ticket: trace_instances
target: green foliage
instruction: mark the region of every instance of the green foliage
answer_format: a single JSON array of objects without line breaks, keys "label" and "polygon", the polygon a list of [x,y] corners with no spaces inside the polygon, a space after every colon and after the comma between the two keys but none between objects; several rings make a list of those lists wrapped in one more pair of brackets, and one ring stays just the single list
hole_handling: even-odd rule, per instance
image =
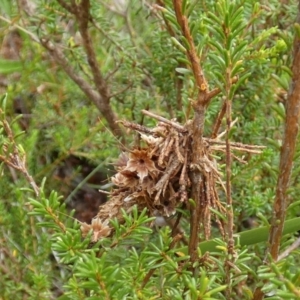
[{"label": "green foliage", "polygon": [[0,60],[0,74],[4,74],[4,75],[16,72],[22,70],[22,66],[20,62],[16,61],[2,60]]},{"label": "green foliage", "polygon": [[[236,233],[236,252],[228,281],[226,265],[228,260],[227,245],[221,238],[217,230],[213,230],[213,240],[200,242],[199,253],[210,252],[197,262],[198,272],[196,277],[192,272],[186,244],[181,242],[173,246],[169,227],[155,230],[149,225],[153,222],[144,209],[140,214],[135,206],[131,214],[122,211],[126,223],[120,224],[116,218],[110,221],[115,233],[91,246],[89,236],[81,238],[80,224],[66,207],[64,199],[70,200],[81,184],[61,197],[54,189],[63,190],[65,182],[55,177],[61,164],[71,155],[85,159],[103,172],[118,155],[121,144],[111,133],[105,120],[77,86],[39,43],[33,42],[28,33],[49,39],[64,49],[64,53],[75,71],[90,83],[92,75],[73,16],[54,1],[37,1],[34,15],[26,14],[18,10],[16,2],[2,0],[0,26],[2,41],[10,29],[9,19],[18,24],[23,43],[19,60],[0,59],[0,73],[7,81],[1,91],[5,96],[2,100],[4,112],[1,116],[0,137],[1,155],[12,152],[13,146],[3,127],[3,119],[8,120],[20,152],[26,155],[28,170],[41,187],[38,198],[28,187],[28,182],[11,167],[1,163],[0,185],[0,299],[188,299],[226,299],[224,289],[231,288],[231,299],[252,299],[255,286],[261,287],[269,299],[299,299],[299,250],[295,250],[282,260],[262,265],[277,180],[283,121],[285,117],[285,101],[291,77],[292,41],[294,32],[300,29],[292,25],[295,19],[296,1],[286,4],[281,1],[265,1],[263,5],[254,0],[183,1],[183,7],[210,89],[219,88],[221,92],[211,101],[205,120],[205,135],[209,137],[225,97],[232,100],[233,119],[238,119],[230,133],[232,141],[267,146],[261,155],[246,154],[246,165],[234,161],[232,167],[232,193]],[[145,1],[129,1],[126,7],[91,0],[91,13],[93,20],[90,31],[98,62],[111,91],[110,103],[119,118],[151,125],[152,121],[141,118],[140,109],[148,109],[166,117],[175,118],[183,122],[192,117],[191,102],[196,96],[195,80],[186,54],[189,44],[180,32],[171,1],[164,1],[165,7],[149,7]],[[300,151],[298,146],[289,193],[290,205],[287,212],[286,233],[282,241],[281,251],[286,250],[294,241],[298,230]],[[242,232],[251,217],[257,228]],[[15,106],[18,98],[27,108],[19,112]],[[215,159],[225,173],[224,155]],[[184,216],[182,226],[186,236],[190,230]],[[226,123],[222,121],[220,132],[225,130]],[[133,143],[135,138],[128,136],[128,144]],[[225,202],[225,194],[220,192],[221,201]]]}]

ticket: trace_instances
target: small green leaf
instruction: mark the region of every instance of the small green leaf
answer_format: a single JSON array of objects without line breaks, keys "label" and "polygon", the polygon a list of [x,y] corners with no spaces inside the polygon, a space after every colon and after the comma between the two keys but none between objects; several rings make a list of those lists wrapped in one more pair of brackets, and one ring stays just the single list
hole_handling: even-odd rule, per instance
[{"label": "small green leaf", "polygon": [[199,283],[199,291],[200,295],[204,295],[209,283],[209,280],[206,275],[206,273],[202,268],[201,273],[201,275]]},{"label": "small green leaf", "polygon": [[182,3],[182,14],[184,15],[186,10],[187,4],[187,0],[183,0]]},{"label": "small green leaf", "polygon": [[209,296],[210,296],[214,294],[222,291],[226,289],[227,285],[224,285],[220,286],[209,291],[204,295]]},{"label": "small green leaf", "polygon": [[191,205],[194,209],[196,206],[196,204],[194,200],[193,199],[189,199],[190,206]]},{"label": "small green leaf", "polygon": [[3,113],[5,113],[7,100],[8,94],[6,93],[2,96],[1,100],[1,104],[3,111]]},{"label": "small green leaf", "polygon": [[181,45],[179,41],[174,37],[171,37],[171,40],[174,45],[181,51],[184,53],[186,52],[186,50],[183,45]]},{"label": "small green leaf", "polygon": [[181,74],[185,74],[183,75],[187,74],[191,74],[191,71],[189,69],[183,68],[178,68],[174,69],[177,70],[175,71]]},{"label": "small green leaf", "polygon": [[5,75],[20,71],[21,71],[23,67],[21,62],[19,61],[9,60],[5,60],[1,59],[0,62],[0,74]]}]

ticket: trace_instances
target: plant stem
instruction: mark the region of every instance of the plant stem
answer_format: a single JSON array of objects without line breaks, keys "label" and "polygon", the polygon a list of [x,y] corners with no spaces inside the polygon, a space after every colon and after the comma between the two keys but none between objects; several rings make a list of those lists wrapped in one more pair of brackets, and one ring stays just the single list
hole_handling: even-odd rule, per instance
[{"label": "plant stem", "polygon": [[[272,259],[276,261],[278,259],[280,243],[282,236],[286,214],[287,202],[287,192],[293,164],[293,159],[295,151],[299,126],[300,108],[300,40],[299,31],[295,30],[294,46],[294,57],[292,67],[292,79],[286,103],[286,113],[284,133],[283,141],[281,149],[280,158],[279,173],[276,190],[276,194],[273,209],[273,213],[270,231],[269,235],[268,248],[267,248],[264,261],[267,263],[269,252],[271,255]],[[254,300],[258,300],[263,299],[264,295],[259,287],[257,288],[254,294]],[[299,28],[300,22],[300,1],[298,7],[298,14],[295,26]]]},{"label": "plant stem", "polygon": [[189,44],[189,48],[186,50],[187,56],[191,64],[192,70],[198,90],[197,100],[192,103],[194,111],[194,116],[192,128],[190,133],[193,138],[193,148],[191,167],[191,172],[192,190],[191,194],[196,206],[190,208],[191,213],[190,226],[189,254],[191,258],[192,265],[198,258],[199,229],[201,213],[201,190],[200,185],[204,177],[198,167],[200,161],[203,154],[203,133],[206,107],[208,100],[208,85],[201,67],[200,58],[198,57],[195,45],[189,29],[187,17],[182,12],[182,0],[173,0],[173,4],[177,21],[180,27],[182,34]]},{"label": "plant stem", "polygon": [[[283,145],[281,149],[280,158],[279,175],[277,183],[276,194],[274,205],[274,210],[270,233],[269,244],[270,246],[268,250],[271,254],[272,258],[276,260],[278,256],[283,227],[286,213],[287,201],[287,192],[293,164],[293,159],[295,151],[299,125],[298,125],[300,113],[300,39],[296,32],[296,35],[294,41],[294,57],[292,69],[293,75],[289,93],[286,105],[286,114],[284,134],[283,141]],[[300,13],[299,11],[297,22],[300,23]]]}]

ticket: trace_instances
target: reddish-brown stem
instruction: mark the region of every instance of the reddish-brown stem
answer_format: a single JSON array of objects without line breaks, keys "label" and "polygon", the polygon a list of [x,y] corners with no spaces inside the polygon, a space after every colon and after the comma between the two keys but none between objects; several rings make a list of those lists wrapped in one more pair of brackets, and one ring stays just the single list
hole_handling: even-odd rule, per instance
[{"label": "reddish-brown stem", "polygon": [[[281,238],[286,214],[287,202],[287,190],[291,174],[299,126],[300,108],[300,39],[299,34],[296,30],[293,47],[294,49],[294,57],[292,67],[292,79],[286,105],[286,113],[284,133],[280,156],[279,173],[277,183],[275,199],[273,209],[273,215],[270,230],[268,246],[265,257],[265,262],[266,264],[269,252],[273,260],[277,260],[278,258]],[[264,295],[260,288],[257,288],[254,294],[253,300],[259,300],[263,299]],[[300,22],[300,1],[298,7],[297,25],[299,26]]]},{"label": "reddish-brown stem", "polygon": [[222,105],[222,107],[219,113],[215,122],[215,123],[212,134],[211,133],[211,138],[213,139],[217,137],[219,129],[221,125],[222,120],[226,112],[226,107],[227,107],[226,103],[228,102],[224,101]]},{"label": "reddish-brown stem", "polygon": [[[217,95],[221,92],[221,89],[218,87],[214,89],[209,92],[207,97],[209,100],[216,96]],[[231,84],[233,84],[237,82],[238,81],[238,77],[236,76],[232,77],[234,78],[229,79]]]},{"label": "reddish-brown stem", "polygon": [[[269,251],[273,259],[276,260],[278,256],[283,227],[285,218],[287,203],[286,192],[289,184],[293,163],[293,159],[295,151],[297,138],[299,127],[300,105],[300,39],[296,32],[296,36],[294,40],[294,57],[292,69],[293,76],[292,77],[292,81],[286,105],[286,113],[283,143],[280,155],[280,160],[279,173],[276,190],[276,195],[274,205],[274,210],[269,239]],[[300,13],[299,11],[297,23],[300,23]]]},{"label": "reddish-brown stem", "polygon": [[[187,17],[182,14],[182,0],[173,0],[173,3],[177,20],[181,28],[182,33],[184,37],[185,37],[189,44],[189,49],[186,49],[188,58],[191,64],[192,69],[196,83],[198,88],[199,94],[207,96],[208,85],[204,76],[203,70],[202,70],[200,62],[200,58],[198,57],[195,45],[189,29]],[[207,100],[206,97],[198,97],[198,102],[199,100],[203,106]]]},{"label": "reddish-brown stem", "polygon": [[178,231],[177,229],[181,218],[182,217],[182,213],[180,213],[182,212],[178,213],[178,215],[174,224],[171,228],[172,229],[171,236],[174,237]]},{"label": "reddish-brown stem", "polygon": [[[211,136],[213,139],[217,137],[219,128],[220,128],[222,119],[225,115],[226,111],[226,101],[224,101],[221,109],[217,117]],[[212,98],[221,92],[221,89],[219,88],[215,88],[215,89],[209,92],[208,98],[210,99]],[[238,81],[238,77],[236,76],[231,79],[228,79],[231,81],[228,81],[232,84],[236,83]]]}]

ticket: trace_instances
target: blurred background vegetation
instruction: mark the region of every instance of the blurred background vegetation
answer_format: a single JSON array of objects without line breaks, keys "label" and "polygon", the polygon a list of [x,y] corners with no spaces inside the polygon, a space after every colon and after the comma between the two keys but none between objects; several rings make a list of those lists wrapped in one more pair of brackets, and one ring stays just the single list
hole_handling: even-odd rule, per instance
[{"label": "blurred background vegetation", "polygon": [[[98,206],[106,201],[106,196],[98,192],[98,189],[107,189],[108,179],[113,173],[113,163],[123,146],[131,147],[136,139],[124,130],[123,137],[114,135],[105,117],[43,45],[40,39],[49,41],[62,51],[75,72],[97,90],[75,17],[59,4],[66,1],[28,0],[0,0],[0,93],[6,100],[6,118],[10,121],[21,115],[11,126],[16,135],[23,132],[15,141],[23,146],[27,158],[28,170],[38,184],[42,185],[43,178],[48,178],[44,187],[45,196],[55,189],[62,197],[57,208],[57,214],[66,227],[77,228],[73,218],[88,222],[97,214]],[[231,139],[236,142],[267,146],[262,154],[244,157],[248,164],[233,163],[232,182],[236,232],[265,225],[271,216],[277,178],[286,99],[291,76],[293,29],[297,11],[297,1],[271,1],[235,0],[230,7],[235,10],[242,8],[244,27],[234,42],[233,49],[243,43],[241,61],[245,78],[235,91],[232,118],[237,120],[231,132]],[[196,95],[192,75],[186,67],[185,55],[171,38],[177,36],[163,19],[159,5],[171,10],[171,1],[110,0],[91,0],[89,30],[100,71],[109,92],[109,103],[118,120],[124,119],[149,126],[155,122],[142,116],[141,109],[148,109],[167,118],[175,118],[183,123],[193,117],[190,101]],[[25,179],[12,168],[2,165],[0,187],[0,299],[122,299],[209,299],[192,293],[183,295],[188,288],[183,275],[180,283],[171,278],[166,289],[163,278],[172,275],[166,266],[146,290],[134,288],[145,274],[129,285],[130,289],[121,293],[111,291],[103,294],[84,282],[90,275],[83,272],[78,282],[70,260],[63,264],[57,251],[53,247],[56,230],[38,225],[41,220],[27,214],[33,208],[27,203],[31,193],[21,189],[28,186]],[[223,1],[189,1],[189,18],[194,25],[193,36],[201,54],[202,65],[211,88],[222,87],[222,68],[218,60],[219,53],[215,45],[220,27],[211,16],[219,17],[218,6]],[[144,240],[125,254],[122,249],[129,246],[120,243],[106,263],[121,264],[126,254],[128,268],[136,268],[136,252],[145,249],[150,241],[159,248],[167,249],[170,243],[166,228],[156,235],[145,231]],[[254,277],[261,260],[252,258],[263,254],[265,245],[259,244],[248,248],[249,256],[253,261],[240,271],[246,275],[236,286],[232,299],[251,299],[251,288],[264,277]],[[213,99],[206,114],[205,136],[212,135],[214,123],[223,103],[222,93]],[[299,264],[299,250],[282,262],[284,276],[294,284],[299,283],[300,272],[291,267]],[[290,202],[299,201],[300,181],[299,146],[298,146],[289,193]],[[212,289],[221,286],[223,276],[215,271],[203,271],[194,284],[199,289],[199,279],[208,278]],[[116,276],[112,270],[106,278],[123,278],[124,282],[141,271],[123,267]],[[292,293],[287,296],[273,295],[274,286],[284,291],[288,288],[274,284],[269,289],[271,299],[299,299]],[[299,205],[294,205],[288,210],[287,218],[298,217]],[[290,235],[284,239],[283,249],[289,246],[298,236]],[[225,299],[221,292],[216,292],[213,299]],[[91,257],[81,257],[80,263],[90,261]],[[139,226],[144,226],[145,220],[140,221]],[[174,250],[170,256],[176,260]],[[226,130],[223,122],[220,131]],[[149,263],[146,259],[139,264]],[[211,276],[217,277],[216,284]],[[83,289],[82,294],[74,292]],[[79,247],[88,248],[86,244]]]}]

